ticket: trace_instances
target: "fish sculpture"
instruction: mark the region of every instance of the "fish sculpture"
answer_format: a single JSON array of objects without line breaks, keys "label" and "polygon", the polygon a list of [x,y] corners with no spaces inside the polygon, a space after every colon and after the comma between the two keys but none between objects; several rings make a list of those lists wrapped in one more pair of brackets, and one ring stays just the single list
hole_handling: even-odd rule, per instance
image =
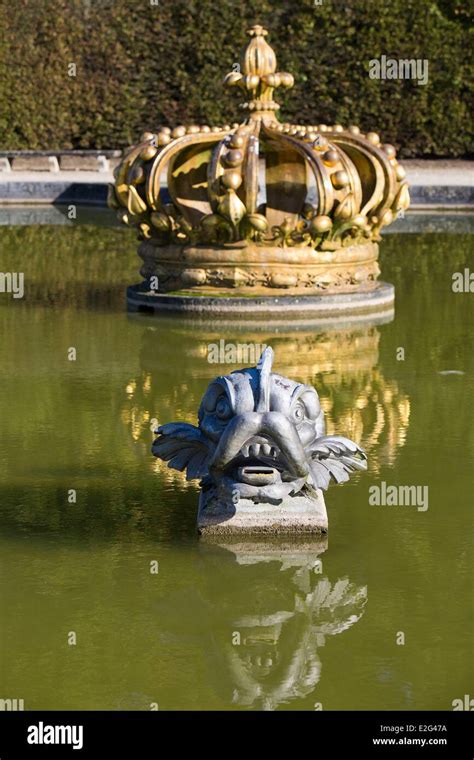
[{"label": "fish sculpture", "polygon": [[312,386],[296,382],[271,371],[274,355],[272,347],[266,347],[256,367],[242,369],[212,380],[203,397],[198,412],[198,426],[180,422],[168,423],[158,428],[152,451],[155,456],[167,462],[169,467],[186,472],[187,479],[200,479],[203,497],[201,507],[211,504],[215,514],[217,505],[221,504],[223,521],[241,501],[256,506],[266,504],[280,506],[283,511],[295,497],[316,498],[320,489],[327,489],[331,481],[342,483],[348,480],[351,473],[368,468],[365,452],[356,443],[342,436],[325,434],[324,415],[317,392]]}]

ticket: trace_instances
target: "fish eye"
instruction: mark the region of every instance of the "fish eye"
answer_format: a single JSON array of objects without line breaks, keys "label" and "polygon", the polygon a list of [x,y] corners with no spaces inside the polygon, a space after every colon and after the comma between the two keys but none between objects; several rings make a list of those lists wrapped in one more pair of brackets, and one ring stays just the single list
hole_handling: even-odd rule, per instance
[{"label": "fish eye", "polygon": [[218,417],[222,420],[227,419],[231,416],[232,412],[229,401],[225,396],[221,396],[217,402],[215,410]]},{"label": "fish eye", "polygon": [[305,418],[305,410],[304,405],[300,402],[298,402],[295,406],[292,413],[293,417],[294,420],[297,424],[302,422]]}]

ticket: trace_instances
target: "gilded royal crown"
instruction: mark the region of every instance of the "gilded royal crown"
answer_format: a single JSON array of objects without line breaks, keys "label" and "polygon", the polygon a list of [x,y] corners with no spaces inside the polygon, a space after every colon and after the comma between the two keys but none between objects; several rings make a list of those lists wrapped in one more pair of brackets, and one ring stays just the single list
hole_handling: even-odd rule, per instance
[{"label": "gilded royal crown", "polygon": [[408,185],[393,145],[383,144],[377,132],[363,133],[357,126],[295,125],[278,121],[274,90],[293,86],[293,75],[277,71],[276,55],[266,40],[267,31],[258,25],[249,29],[250,40],[242,52],[239,66],[224,78],[225,85],[243,91],[245,120],[230,125],[161,127],[154,133],[145,131],[139,143],[127,151],[115,174],[116,184],[110,186],[109,205],[117,210],[120,220],[137,228],[140,241],[139,253],[144,263],[140,272],[148,283],[153,277],[159,284],[159,292],[233,292],[261,294],[293,293],[304,294],[345,292],[374,286],[379,273],[377,244],[381,230],[409,205]]}]

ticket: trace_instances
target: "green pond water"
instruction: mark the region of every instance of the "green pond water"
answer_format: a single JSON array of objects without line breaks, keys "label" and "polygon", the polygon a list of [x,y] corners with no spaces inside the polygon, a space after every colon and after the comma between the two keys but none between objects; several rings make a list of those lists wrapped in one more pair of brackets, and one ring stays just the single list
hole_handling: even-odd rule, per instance
[{"label": "green pond water", "polygon": [[[382,278],[396,285],[396,313],[391,323],[334,329],[245,329],[126,314],[124,287],[139,280],[134,238],[126,231],[94,225],[0,227],[0,271],[25,273],[25,298],[0,293],[0,418],[1,640],[0,698],[23,699],[25,709],[305,709],[452,709],[452,701],[472,693],[474,385],[472,336],[474,294],[452,292],[452,273],[474,267],[471,237],[463,233],[387,234],[382,246]],[[321,397],[329,429],[359,441],[368,452],[369,469],[326,494],[329,522],[328,542],[279,540],[206,543],[196,538],[195,527],[198,487],[151,456],[154,421],[195,420],[198,403],[211,378],[237,368],[207,363],[207,346],[222,337],[228,342],[258,342],[274,346],[277,372],[314,385]],[[382,484],[428,486],[428,508],[370,505],[369,487]],[[70,347],[77,349],[76,361],[67,360]],[[71,489],[76,490],[76,503],[67,500]]]}]

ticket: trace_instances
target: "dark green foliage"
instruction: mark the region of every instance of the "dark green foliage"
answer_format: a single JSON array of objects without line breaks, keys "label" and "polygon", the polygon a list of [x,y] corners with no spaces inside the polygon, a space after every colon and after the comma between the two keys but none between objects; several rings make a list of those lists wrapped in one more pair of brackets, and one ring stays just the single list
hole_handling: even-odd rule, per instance
[{"label": "dark green foliage", "polygon": [[[180,0],[134,0],[0,0],[0,147],[4,149],[89,148],[117,148],[134,142],[145,128],[183,123],[222,123],[239,119],[238,95],[224,90],[221,79],[238,59],[248,26],[259,21],[268,27],[281,69],[295,74],[295,88],[285,93],[277,92],[283,118],[308,123],[356,123],[366,130],[379,130],[384,141],[403,147],[402,156],[464,156],[472,152],[472,132],[469,115],[472,74],[469,51],[473,49],[467,2],[452,0],[328,0],[317,6],[313,0]],[[375,80],[368,78],[369,61],[384,54],[395,59],[429,59],[429,83],[424,87],[411,80]],[[77,77],[68,76],[68,64],[76,63]]]}]

